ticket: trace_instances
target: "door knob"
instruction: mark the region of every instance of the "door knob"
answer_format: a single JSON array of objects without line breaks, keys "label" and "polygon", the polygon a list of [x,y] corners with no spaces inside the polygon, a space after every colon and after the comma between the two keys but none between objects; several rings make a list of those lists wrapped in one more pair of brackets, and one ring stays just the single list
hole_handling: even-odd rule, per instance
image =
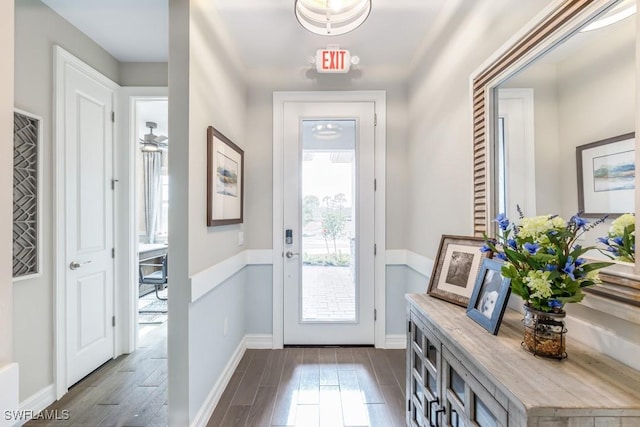
[{"label": "door knob", "polygon": [[72,262],[71,262],[69,267],[71,270],[75,270],[79,268],[83,265],[91,263],[91,261],[79,262],[74,261]]},{"label": "door knob", "polygon": [[292,257],[297,256],[300,254],[298,253],[294,253],[290,250],[285,253],[285,256],[289,259],[294,258]]}]

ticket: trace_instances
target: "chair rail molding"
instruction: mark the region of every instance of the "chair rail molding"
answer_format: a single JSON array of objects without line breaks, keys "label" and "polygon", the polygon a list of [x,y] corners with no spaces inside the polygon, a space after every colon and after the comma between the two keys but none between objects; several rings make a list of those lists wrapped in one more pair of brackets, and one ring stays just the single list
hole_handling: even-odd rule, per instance
[{"label": "chair rail molding", "polygon": [[206,269],[194,274],[190,277],[191,299],[192,303],[196,301],[220,285],[232,276],[244,268],[249,265],[273,265],[273,250],[269,249],[255,249],[253,250],[244,250]]}]

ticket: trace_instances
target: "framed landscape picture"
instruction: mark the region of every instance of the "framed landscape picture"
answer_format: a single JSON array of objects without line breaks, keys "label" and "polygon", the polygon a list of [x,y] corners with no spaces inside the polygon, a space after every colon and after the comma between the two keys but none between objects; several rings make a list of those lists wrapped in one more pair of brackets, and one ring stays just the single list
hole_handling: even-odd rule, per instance
[{"label": "framed landscape picture", "polygon": [[623,213],[635,211],[634,197],[635,187],[635,133],[629,133],[576,147],[577,176],[578,184],[578,209],[584,212],[583,216],[619,215]]},{"label": "framed landscape picture", "polygon": [[441,239],[437,256],[427,290],[428,294],[441,299],[466,307],[472,294],[475,281],[483,258],[489,257],[489,252],[483,253],[479,251],[484,242],[483,238],[443,235]]},{"label": "framed landscape picture", "polygon": [[243,188],[244,152],[220,132],[210,125],[207,130],[207,226],[213,226],[243,223]]}]

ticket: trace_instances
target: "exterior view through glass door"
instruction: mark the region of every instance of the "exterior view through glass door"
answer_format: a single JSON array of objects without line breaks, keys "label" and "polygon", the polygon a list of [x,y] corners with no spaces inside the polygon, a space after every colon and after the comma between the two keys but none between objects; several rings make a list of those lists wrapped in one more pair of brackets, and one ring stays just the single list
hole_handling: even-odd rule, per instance
[{"label": "exterior view through glass door", "polygon": [[374,344],[374,241],[374,120],[373,103],[298,103],[285,108],[285,123],[284,248],[284,300],[284,344]]}]

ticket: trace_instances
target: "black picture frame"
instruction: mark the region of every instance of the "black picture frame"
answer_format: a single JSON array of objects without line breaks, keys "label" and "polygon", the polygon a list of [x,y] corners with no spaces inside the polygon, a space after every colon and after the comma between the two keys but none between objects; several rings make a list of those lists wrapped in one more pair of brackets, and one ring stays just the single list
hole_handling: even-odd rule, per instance
[{"label": "black picture frame", "polygon": [[467,308],[467,315],[491,333],[497,336],[510,293],[510,279],[503,277],[501,273],[502,262],[495,259],[484,259],[477,276],[475,286]]}]

